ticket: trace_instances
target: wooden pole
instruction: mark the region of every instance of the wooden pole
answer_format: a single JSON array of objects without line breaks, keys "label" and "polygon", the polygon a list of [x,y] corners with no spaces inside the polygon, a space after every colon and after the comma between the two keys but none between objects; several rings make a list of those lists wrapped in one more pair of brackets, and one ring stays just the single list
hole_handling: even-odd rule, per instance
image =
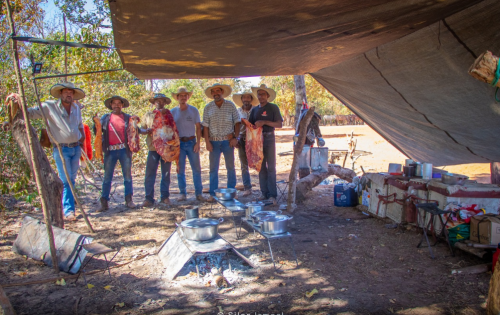
[{"label": "wooden pole", "polygon": [[294,153],[293,160],[289,177],[289,183],[288,187],[289,189],[287,203],[287,209],[292,212],[293,212],[296,206],[295,202],[296,194],[296,188],[298,167],[299,157],[303,149],[305,143],[306,137],[306,130],[314,114],[315,107],[312,106],[300,122],[299,127],[299,134],[298,138],[294,147]]},{"label": "wooden pole", "polygon": [[91,233],[95,233],[95,232],[80,202],[77,194],[70,177],[65,163],[64,163],[62,151],[60,144],[54,138],[49,127],[47,119],[43,110],[42,109],[40,99],[36,82],[36,77],[33,80],[38,103],[40,107],[43,118],[47,131],[47,133],[52,141],[51,141],[56,147],[63,162],[62,164],[67,181],[69,185],[75,201],[83,217],[85,222]]},{"label": "wooden pole", "polygon": [[0,288],[0,314],[5,315],[15,315],[16,313],[2,287],[1,285]]},{"label": "wooden pole", "polygon": [[500,184],[500,162],[494,162],[490,163],[491,181],[492,184]]},{"label": "wooden pole", "polygon": [[[59,272],[59,268],[51,222],[51,217],[44,197],[46,193],[45,188],[41,183],[38,161],[35,156],[36,153],[33,142],[33,135],[31,132],[31,125],[28,113],[22,80],[22,76],[19,64],[19,57],[17,47],[17,43],[15,40],[11,40],[14,59],[14,65],[20,98],[21,106],[25,121],[28,144],[30,149],[31,160],[38,192],[41,197],[41,202],[48,234],[50,250],[53,267],[56,272]],[[10,0],[6,0],[6,4],[9,23],[12,35],[15,37],[16,33],[11,11]]]},{"label": "wooden pole", "polygon": [[296,128],[297,126],[301,111],[303,104],[303,103],[307,103],[307,99],[305,81],[305,76],[303,75],[294,75],[295,91],[296,106],[295,115],[295,123],[294,127]]},{"label": "wooden pole", "polygon": [[[67,46],[64,46],[65,65],[65,74],[69,73],[68,72],[67,65],[68,64],[67,59]],[[64,40],[66,43],[67,39],[66,20],[65,14],[63,14],[64,33]],[[67,77],[64,77],[64,81],[67,82]]]}]

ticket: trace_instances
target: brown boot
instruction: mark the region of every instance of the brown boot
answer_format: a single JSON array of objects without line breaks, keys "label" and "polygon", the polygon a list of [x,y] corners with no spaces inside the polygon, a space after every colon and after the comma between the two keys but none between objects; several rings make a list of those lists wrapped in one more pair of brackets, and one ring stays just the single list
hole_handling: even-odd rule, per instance
[{"label": "brown boot", "polygon": [[105,198],[101,197],[100,199],[101,207],[95,211],[98,212],[103,212],[108,210],[109,209],[108,205],[108,201]]},{"label": "brown boot", "polygon": [[149,208],[154,206],[154,202],[148,201],[150,200],[145,200],[142,205],[142,207],[146,207]]},{"label": "brown boot", "polygon": [[127,207],[132,209],[136,207],[137,206],[133,203],[132,199],[132,195],[129,195],[125,196],[125,203]]}]

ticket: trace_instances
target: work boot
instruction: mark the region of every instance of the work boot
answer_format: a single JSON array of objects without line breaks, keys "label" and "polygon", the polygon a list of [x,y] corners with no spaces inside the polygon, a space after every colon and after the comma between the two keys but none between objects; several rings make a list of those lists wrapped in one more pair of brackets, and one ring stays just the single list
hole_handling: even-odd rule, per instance
[{"label": "work boot", "polygon": [[271,201],[273,205],[277,205],[277,201],[275,197],[271,197],[270,196],[269,201]]},{"label": "work boot", "polygon": [[98,212],[103,212],[108,210],[109,208],[108,204],[108,200],[104,199],[106,198],[101,197],[100,200],[101,207],[95,211]]},{"label": "work boot", "polygon": [[66,220],[71,221],[75,221],[77,220],[75,215],[76,214],[72,213],[65,217]]},{"label": "work boot", "polygon": [[149,208],[154,206],[154,202],[148,201],[150,200],[145,200],[141,206],[141,207],[145,207]]},{"label": "work boot", "polygon": [[162,201],[161,199],[161,203],[168,205],[170,205],[170,201],[168,197],[166,199],[165,197]]},{"label": "work boot", "polygon": [[261,201],[267,200],[268,199],[264,196],[262,195],[256,200]]},{"label": "work boot", "polygon": [[177,202],[187,201],[185,200],[187,200],[187,196],[185,194],[181,194],[181,195],[178,199],[177,197]]},{"label": "work boot", "polygon": [[210,196],[207,200],[207,201],[212,203],[216,201],[215,200],[214,196]]},{"label": "work boot", "polygon": [[246,197],[252,195],[252,191],[251,189],[247,189],[242,193],[241,197]]},{"label": "work boot", "polygon": [[201,202],[205,202],[208,200],[204,197],[202,196],[204,195],[199,194],[201,195],[197,195],[196,198],[196,199]]},{"label": "work boot", "polygon": [[132,199],[132,195],[129,195],[125,196],[125,203],[128,208],[132,209],[136,207],[137,206],[133,203]]}]

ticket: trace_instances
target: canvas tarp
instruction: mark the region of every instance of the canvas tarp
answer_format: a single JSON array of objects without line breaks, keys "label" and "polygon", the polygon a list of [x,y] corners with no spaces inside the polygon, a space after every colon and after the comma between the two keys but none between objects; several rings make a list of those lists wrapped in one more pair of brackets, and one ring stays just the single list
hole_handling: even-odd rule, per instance
[{"label": "canvas tarp", "polygon": [[500,131],[500,104],[494,102],[495,89],[471,77],[467,72],[477,56],[488,49],[498,56],[500,52],[500,27],[498,21],[500,14],[500,1],[488,0],[481,3],[398,40],[378,47],[345,62],[323,69],[311,75],[376,130],[408,156],[419,161],[431,162],[436,165],[500,161],[500,147],[497,142]]},{"label": "canvas tarp", "polygon": [[320,0],[188,0],[184,1],[158,0],[153,1],[117,0],[110,2],[115,43],[126,69],[141,79],[153,79],[285,75],[310,73],[352,58],[380,45],[402,37],[472,5],[480,0]]}]

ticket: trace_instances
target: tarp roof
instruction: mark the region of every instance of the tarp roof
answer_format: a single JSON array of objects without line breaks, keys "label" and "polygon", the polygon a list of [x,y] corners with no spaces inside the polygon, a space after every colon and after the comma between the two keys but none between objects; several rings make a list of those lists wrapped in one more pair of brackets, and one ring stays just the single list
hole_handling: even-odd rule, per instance
[{"label": "tarp roof", "polygon": [[477,56],[488,49],[496,55],[500,55],[500,2],[496,0],[472,1],[448,0],[407,1],[339,0],[262,1],[258,0],[209,1],[190,0],[182,2],[164,1],[140,2],[129,0],[110,1],[116,45],[126,68],[140,78],[186,78],[298,74],[309,73],[396,147],[410,157],[437,165],[500,161],[500,146],[496,145],[500,127],[500,105],[494,102],[494,89],[468,75],[467,70]]}]

